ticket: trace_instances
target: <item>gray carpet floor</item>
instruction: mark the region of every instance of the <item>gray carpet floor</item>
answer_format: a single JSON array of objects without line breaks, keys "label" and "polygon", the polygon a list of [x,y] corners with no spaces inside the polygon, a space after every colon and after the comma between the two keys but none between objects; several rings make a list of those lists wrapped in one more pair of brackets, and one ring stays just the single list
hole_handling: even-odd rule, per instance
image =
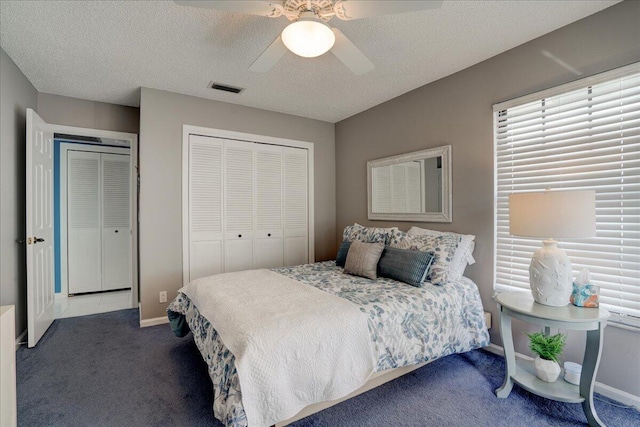
[{"label": "gray carpet floor", "polygon": [[[27,426],[221,426],[212,413],[212,388],[206,367],[190,335],[184,338],[175,338],[168,325],[138,328],[138,310],[124,310],[115,312],[83,317],[56,320],[35,349],[20,348],[17,354],[18,386],[18,425]],[[567,404],[539,398],[515,386],[508,399],[497,399],[493,391],[502,383],[504,368],[503,358],[481,350],[476,350],[465,354],[448,356],[369,392],[295,423],[295,427],[332,426],[585,426],[586,420],[580,404]],[[608,401],[596,400],[596,408],[601,419],[610,427],[640,426],[640,413],[636,409],[620,408]]]}]

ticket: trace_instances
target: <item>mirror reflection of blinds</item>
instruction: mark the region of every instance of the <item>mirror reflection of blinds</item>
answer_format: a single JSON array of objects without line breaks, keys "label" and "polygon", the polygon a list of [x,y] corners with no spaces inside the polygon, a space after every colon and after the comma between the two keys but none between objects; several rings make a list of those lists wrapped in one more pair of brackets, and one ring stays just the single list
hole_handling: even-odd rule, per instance
[{"label": "mirror reflection of blinds", "polygon": [[509,213],[508,196],[512,193],[543,190],[547,188],[567,190],[596,190],[596,238],[563,240],[559,244],[568,254],[572,262],[574,277],[583,267],[591,271],[591,282],[601,288],[600,299],[602,305],[619,316],[619,321],[640,325],[640,65],[624,73],[618,70],[609,75],[603,75],[595,83],[592,79],[581,88],[571,83],[571,90],[561,93],[555,88],[551,97],[542,92],[537,100],[528,95],[526,103],[509,102],[507,109],[500,105],[495,107],[496,181],[496,236],[495,287],[499,290],[529,289],[528,268],[533,251],[540,247],[542,239],[520,238],[509,234]]},{"label": "mirror reflection of blinds", "polygon": [[373,199],[373,212],[378,213],[419,213],[423,211],[423,206],[424,201],[422,184],[424,171],[423,163],[419,161],[413,161],[397,164],[375,167],[372,171],[373,187],[375,196]]}]

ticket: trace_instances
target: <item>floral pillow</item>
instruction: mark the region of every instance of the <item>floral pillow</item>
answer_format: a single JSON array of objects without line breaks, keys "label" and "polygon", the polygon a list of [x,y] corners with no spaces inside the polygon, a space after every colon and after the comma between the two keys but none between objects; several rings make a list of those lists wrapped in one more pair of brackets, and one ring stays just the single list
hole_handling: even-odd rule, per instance
[{"label": "floral pillow", "polygon": [[448,232],[442,232],[434,230],[420,228],[413,226],[407,233],[410,235],[431,235],[436,236],[444,234],[454,234],[458,239],[458,246],[452,261],[450,268],[449,280],[457,280],[463,276],[467,265],[471,265],[475,263],[475,260],[472,255],[475,247],[475,235],[466,235]]},{"label": "floral pillow", "polygon": [[343,234],[343,241],[359,241],[367,243],[381,243],[388,244],[390,235],[394,232],[400,230],[395,227],[389,228],[365,227],[359,224],[355,223],[356,224],[345,227]]},{"label": "floral pillow", "polygon": [[423,235],[419,236],[411,235],[398,230],[393,232],[390,239],[389,245],[395,248],[413,250],[417,250],[425,252],[432,252],[434,255],[434,259],[428,274],[427,280],[436,285],[445,285],[448,281],[450,277],[450,266],[457,248],[459,239],[454,234],[445,234],[437,236]]}]

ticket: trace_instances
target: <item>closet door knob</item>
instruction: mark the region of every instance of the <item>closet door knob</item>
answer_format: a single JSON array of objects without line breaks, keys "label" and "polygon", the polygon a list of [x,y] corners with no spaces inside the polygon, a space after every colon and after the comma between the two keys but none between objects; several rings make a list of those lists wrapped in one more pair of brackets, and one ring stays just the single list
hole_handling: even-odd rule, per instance
[{"label": "closet door knob", "polygon": [[118,233],[118,230],[115,230],[115,233]]},{"label": "closet door knob", "polygon": [[268,233],[268,237],[272,236],[271,235],[271,233]]},{"label": "closet door knob", "polygon": [[242,236],[243,235],[239,234],[238,237],[241,238]]}]

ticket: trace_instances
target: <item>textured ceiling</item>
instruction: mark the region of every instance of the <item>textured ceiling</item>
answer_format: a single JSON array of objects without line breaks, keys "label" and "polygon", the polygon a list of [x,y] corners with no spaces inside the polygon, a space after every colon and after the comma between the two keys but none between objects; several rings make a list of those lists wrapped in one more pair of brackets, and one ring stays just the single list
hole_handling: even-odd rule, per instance
[{"label": "textured ceiling", "polygon": [[[355,77],[332,53],[311,59],[300,58],[288,52],[271,71],[261,74],[248,71],[249,66],[279,34],[288,22],[283,16],[277,19],[179,6],[171,1],[2,1],[0,5],[0,44],[39,91],[79,98],[132,106],[139,105],[139,88],[143,86],[328,121],[336,122],[421,86],[456,72],[612,5],[618,1],[445,1],[441,9],[350,21],[331,20],[330,25],[337,27],[370,58],[377,68],[367,74]],[[247,89],[236,95],[207,89],[210,80]],[[557,63],[541,55],[540,59],[558,67]]]}]

